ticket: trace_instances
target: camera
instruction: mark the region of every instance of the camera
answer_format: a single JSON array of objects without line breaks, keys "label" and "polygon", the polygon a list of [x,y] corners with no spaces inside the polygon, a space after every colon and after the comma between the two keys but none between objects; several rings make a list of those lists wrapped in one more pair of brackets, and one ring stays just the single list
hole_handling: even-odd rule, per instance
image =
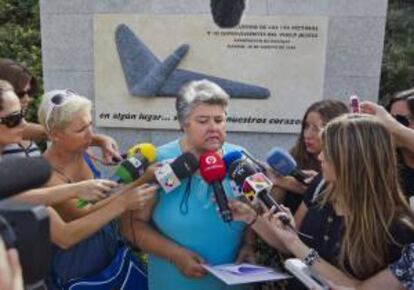
[{"label": "camera", "polygon": [[15,248],[18,250],[23,273],[24,284],[29,288],[33,289],[35,285],[42,284],[49,271],[51,252],[49,224],[49,219],[47,210],[44,206],[27,204],[13,201],[10,197],[24,191],[40,187],[49,180],[51,173],[51,167],[47,160],[42,157],[33,157],[0,161],[0,235],[4,242],[7,248]]}]

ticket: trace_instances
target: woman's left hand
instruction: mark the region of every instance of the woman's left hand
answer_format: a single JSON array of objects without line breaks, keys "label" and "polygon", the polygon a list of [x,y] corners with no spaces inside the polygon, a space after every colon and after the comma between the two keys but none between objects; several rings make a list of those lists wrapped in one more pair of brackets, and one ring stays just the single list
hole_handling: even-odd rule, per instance
[{"label": "woman's left hand", "polygon": [[295,229],[295,225],[293,217],[289,209],[281,205],[282,211],[275,213],[273,208],[269,210],[262,216],[264,224],[282,241],[284,245],[288,248],[291,244],[299,239],[297,233],[290,228],[282,222],[283,217],[288,219],[291,226]]}]

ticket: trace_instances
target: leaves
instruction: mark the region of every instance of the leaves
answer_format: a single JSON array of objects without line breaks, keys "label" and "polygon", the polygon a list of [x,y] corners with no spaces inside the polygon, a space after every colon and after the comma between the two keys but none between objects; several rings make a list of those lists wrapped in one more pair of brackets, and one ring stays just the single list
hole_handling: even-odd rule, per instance
[{"label": "leaves", "polygon": [[12,59],[25,65],[31,73],[38,79],[39,89],[36,96],[34,96],[35,100],[30,108],[28,118],[31,121],[36,121],[36,114],[39,96],[43,93],[42,69],[41,56],[41,47],[39,5],[39,0],[0,0],[0,56],[6,58]]}]

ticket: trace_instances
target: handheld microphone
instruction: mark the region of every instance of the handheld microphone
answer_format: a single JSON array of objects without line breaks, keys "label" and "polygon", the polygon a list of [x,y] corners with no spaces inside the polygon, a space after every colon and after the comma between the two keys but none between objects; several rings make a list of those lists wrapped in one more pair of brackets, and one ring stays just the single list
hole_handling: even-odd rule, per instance
[{"label": "handheld microphone", "polygon": [[200,173],[204,180],[208,183],[212,185],[214,194],[219,210],[220,214],[222,218],[225,222],[229,222],[233,220],[232,214],[228,205],[228,201],[223,187],[222,182],[226,174],[226,168],[224,162],[218,154],[214,152],[206,152],[200,156],[199,162],[200,166]]},{"label": "handheld microphone", "polygon": [[305,181],[309,176],[299,169],[297,167],[297,163],[289,153],[283,149],[279,147],[274,147],[267,155],[266,160],[269,166],[280,175],[285,176],[289,175],[293,177],[304,185],[308,185]]},{"label": "handheld microphone", "polygon": [[156,169],[154,173],[156,179],[165,192],[168,193],[179,187],[181,183],[180,180],[188,177],[192,175],[199,167],[199,163],[196,157],[191,152],[186,152],[181,155],[175,159],[172,163],[167,163]]},{"label": "handheld microphone", "polygon": [[0,199],[7,198],[24,191],[40,187],[48,181],[52,173],[52,170],[49,162],[43,157],[31,157],[27,158],[5,160],[0,162]]},{"label": "handheld microphone", "polygon": [[[253,166],[244,160],[235,160],[231,165],[228,172],[231,179],[240,187],[240,191],[252,202],[256,197],[260,199],[265,205],[269,209],[274,206],[277,212],[282,210],[280,206],[269,194],[270,191],[273,185],[271,181],[261,172],[260,172]],[[286,225],[290,224],[290,219],[286,216],[281,216],[281,221]]]},{"label": "handheld microphone", "polygon": [[[134,154],[128,157],[120,162],[115,169],[113,175],[109,178],[119,184],[128,184],[136,180],[143,175],[149,164],[155,160],[156,152],[156,148],[152,144],[146,143],[136,145],[128,150],[128,154],[134,152]],[[77,208],[82,208],[86,206],[89,202],[78,198],[77,204]],[[116,188],[106,194],[109,195],[119,190]]]},{"label": "handheld microphone", "polygon": [[214,22],[221,28],[230,28],[234,27],[239,24],[243,14],[245,8],[245,4],[246,0],[211,0],[210,5],[211,11],[213,18]]}]

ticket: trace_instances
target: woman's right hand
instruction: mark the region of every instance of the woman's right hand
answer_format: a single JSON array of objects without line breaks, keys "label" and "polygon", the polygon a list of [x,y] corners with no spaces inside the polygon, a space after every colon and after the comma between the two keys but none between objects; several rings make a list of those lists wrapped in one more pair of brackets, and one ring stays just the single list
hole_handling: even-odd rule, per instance
[{"label": "woman's right hand", "polygon": [[121,198],[125,201],[126,210],[131,210],[142,209],[150,207],[155,203],[156,199],[156,192],[160,186],[156,185],[143,184],[143,185],[133,188],[121,194]]},{"label": "woman's right hand", "polygon": [[175,250],[171,257],[171,262],[175,264],[175,265],[180,271],[184,275],[189,278],[201,278],[207,274],[206,270],[204,269],[202,265],[204,261],[200,256],[193,252],[183,248],[178,249],[180,250]]},{"label": "woman's right hand", "polygon": [[232,213],[234,221],[241,221],[247,223],[245,224],[249,224],[257,218],[257,212],[252,207],[245,203],[238,200],[233,199],[228,201],[228,205]]},{"label": "woman's right hand", "polygon": [[107,197],[106,193],[117,186],[119,185],[115,182],[110,180],[100,179],[90,179],[92,180],[87,180],[75,183],[76,188],[75,190],[77,198],[87,201],[97,201]]}]

